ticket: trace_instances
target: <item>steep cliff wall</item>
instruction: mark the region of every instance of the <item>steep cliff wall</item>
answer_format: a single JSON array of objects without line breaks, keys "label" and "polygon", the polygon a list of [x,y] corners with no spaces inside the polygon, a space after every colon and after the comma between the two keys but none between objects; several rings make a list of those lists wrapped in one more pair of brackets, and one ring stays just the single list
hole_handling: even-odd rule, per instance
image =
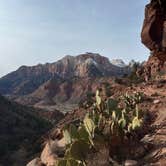
[{"label": "steep cliff wall", "polygon": [[151,0],[151,1],[145,8],[145,17],[141,34],[142,43],[151,51],[151,55],[148,60],[143,69],[142,74],[144,73],[144,76],[148,78],[145,78],[148,80],[151,76],[155,75],[161,72],[165,72],[166,70],[166,1],[164,0]]}]

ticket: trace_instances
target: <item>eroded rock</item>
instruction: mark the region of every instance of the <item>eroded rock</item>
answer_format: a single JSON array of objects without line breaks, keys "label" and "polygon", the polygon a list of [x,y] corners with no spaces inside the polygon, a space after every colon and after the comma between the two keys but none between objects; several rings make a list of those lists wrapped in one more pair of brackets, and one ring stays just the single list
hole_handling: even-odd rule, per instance
[{"label": "eroded rock", "polygon": [[151,51],[151,55],[148,60],[145,64],[141,72],[147,82],[150,78],[156,74],[166,71],[166,1],[164,0],[151,0],[151,1],[145,8],[145,17],[141,34],[142,43]]},{"label": "eroded rock", "polygon": [[65,148],[65,141],[63,137],[61,140],[49,140],[46,144],[41,154],[41,159],[42,163],[43,163],[47,166],[55,166],[55,164],[58,158],[58,156],[62,156],[64,154]]},{"label": "eroded rock", "polygon": [[124,165],[127,166],[137,166],[138,164],[138,162],[134,160],[126,160]]},{"label": "eroded rock", "polygon": [[44,166],[44,164],[42,164],[40,158],[36,158],[34,159],[27,164],[26,166]]}]

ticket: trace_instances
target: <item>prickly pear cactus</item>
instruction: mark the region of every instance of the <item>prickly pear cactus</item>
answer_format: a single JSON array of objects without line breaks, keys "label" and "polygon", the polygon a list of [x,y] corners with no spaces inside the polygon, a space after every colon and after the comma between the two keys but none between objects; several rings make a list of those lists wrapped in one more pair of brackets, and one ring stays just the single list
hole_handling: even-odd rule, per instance
[{"label": "prickly pear cactus", "polygon": [[97,106],[100,106],[102,102],[102,99],[101,99],[99,90],[97,90],[96,93],[96,100]]},{"label": "prickly pear cactus", "polygon": [[88,117],[90,116],[86,116],[83,122],[84,122],[84,125],[88,133],[91,138],[94,138],[95,125],[92,119],[90,118]]},{"label": "prickly pear cactus", "polygon": [[86,129],[84,125],[80,125],[80,128],[79,126],[78,131],[79,139],[83,140],[87,142],[89,141],[89,134]]},{"label": "prickly pear cactus", "polygon": [[72,124],[69,126],[65,126],[63,132],[64,137],[66,142],[66,144],[69,144],[73,142],[71,141],[75,139],[79,137],[78,136],[77,128]]},{"label": "prickly pear cactus", "polygon": [[116,109],[118,105],[118,102],[115,100],[110,98],[109,100],[108,98],[107,105],[108,110],[112,111]]},{"label": "prickly pear cactus", "polygon": [[[87,114],[78,128],[72,124],[64,127],[63,132],[66,142],[66,152],[64,158],[59,161],[57,166],[86,166],[86,157],[89,152],[93,149],[94,150],[100,142],[105,142],[111,146],[113,144],[114,148],[116,145],[120,146],[125,138],[127,138],[126,135],[130,133],[130,135],[142,127],[143,123],[143,114],[139,108],[137,103],[140,103],[142,99],[140,94],[136,94],[130,95],[126,94],[123,99],[126,107],[119,107],[118,101],[111,98],[107,99],[106,101],[101,98],[99,90],[96,93],[96,103],[95,103],[92,111]],[[106,128],[108,132],[104,132]]]},{"label": "prickly pear cactus", "polygon": [[76,160],[83,162],[85,161],[87,154],[90,148],[89,144],[86,142],[82,140],[78,140],[74,142],[71,146],[70,150],[70,154],[72,157],[73,158]]},{"label": "prickly pear cactus", "polygon": [[135,130],[139,129],[142,125],[143,122],[142,119],[138,119],[138,117],[135,117],[132,122],[132,129]]}]

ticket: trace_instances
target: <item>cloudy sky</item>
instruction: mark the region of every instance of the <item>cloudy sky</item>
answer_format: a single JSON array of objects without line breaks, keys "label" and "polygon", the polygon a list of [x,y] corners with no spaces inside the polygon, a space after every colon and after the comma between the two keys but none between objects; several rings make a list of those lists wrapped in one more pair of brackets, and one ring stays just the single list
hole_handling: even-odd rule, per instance
[{"label": "cloudy sky", "polygon": [[140,34],[144,13],[144,6],[150,0],[0,0],[0,77],[9,72],[15,70],[22,65],[32,65],[49,62],[54,62],[66,55],[76,55],[81,53],[90,52],[98,53],[111,59],[120,58],[127,62],[133,59],[141,61],[146,60],[150,52],[140,43]]}]

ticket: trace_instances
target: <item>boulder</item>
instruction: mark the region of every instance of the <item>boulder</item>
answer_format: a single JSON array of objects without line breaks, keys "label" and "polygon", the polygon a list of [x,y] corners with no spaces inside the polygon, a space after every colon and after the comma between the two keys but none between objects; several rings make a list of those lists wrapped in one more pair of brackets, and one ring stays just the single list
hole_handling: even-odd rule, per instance
[{"label": "boulder", "polygon": [[40,158],[36,158],[34,159],[27,164],[26,166],[44,166],[41,162]]},{"label": "boulder", "polygon": [[160,102],[160,100],[154,100],[153,103],[155,104],[159,104]]},{"label": "boulder", "polygon": [[43,163],[47,166],[55,166],[55,164],[58,158],[58,156],[63,156],[65,151],[65,141],[63,137],[61,140],[49,140],[46,144],[41,154],[41,159],[42,163]]},{"label": "boulder", "polygon": [[138,162],[134,160],[126,160],[124,164],[124,166],[137,166],[138,164]]}]

